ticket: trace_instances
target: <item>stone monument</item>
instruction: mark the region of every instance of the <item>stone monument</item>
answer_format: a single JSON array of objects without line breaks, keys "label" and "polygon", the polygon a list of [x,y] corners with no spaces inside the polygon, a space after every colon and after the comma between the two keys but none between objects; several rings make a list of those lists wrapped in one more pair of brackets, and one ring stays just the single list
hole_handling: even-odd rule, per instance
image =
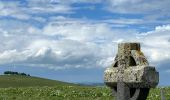
[{"label": "stone monument", "polygon": [[116,98],[116,100],[146,100],[147,97],[150,89],[156,87],[159,81],[159,74],[155,69],[155,67],[149,66],[149,64],[146,58],[140,49],[140,43],[119,43],[118,46],[118,52],[113,63],[110,67],[105,70],[104,74],[104,78],[105,84],[111,88],[113,92],[113,94]]}]

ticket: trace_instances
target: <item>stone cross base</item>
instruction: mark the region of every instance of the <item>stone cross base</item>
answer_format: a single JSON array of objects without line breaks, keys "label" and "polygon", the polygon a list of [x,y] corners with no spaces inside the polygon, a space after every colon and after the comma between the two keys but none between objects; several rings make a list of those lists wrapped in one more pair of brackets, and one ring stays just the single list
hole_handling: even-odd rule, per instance
[{"label": "stone cross base", "polygon": [[116,100],[146,100],[147,97],[149,93],[149,88],[129,88],[129,87],[126,83],[122,82],[118,82],[117,87],[113,88],[112,91],[113,89],[113,94],[116,98]]}]

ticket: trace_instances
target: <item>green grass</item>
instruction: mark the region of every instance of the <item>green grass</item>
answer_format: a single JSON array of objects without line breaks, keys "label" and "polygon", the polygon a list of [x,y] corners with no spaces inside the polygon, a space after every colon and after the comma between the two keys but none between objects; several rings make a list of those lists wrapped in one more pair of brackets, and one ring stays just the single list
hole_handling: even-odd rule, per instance
[{"label": "green grass", "polygon": [[[0,100],[114,100],[113,95],[112,97],[111,91],[109,88],[105,87],[95,87],[77,86],[71,86],[67,85],[69,86],[64,86],[46,87],[36,87],[18,88],[1,88],[0,91]],[[157,89],[151,89],[150,93],[147,100],[161,100],[160,97],[160,88],[155,88]],[[170,100],[170,88],[164,88],[164,89],[166,100]]]},{"label": "green grass", "polygon": [[26,88],[6,88],[0,89],[0,100],[113,100],[113,98],[109,89],[100,87],[93,87],[75,86],[57,86],[53,87],[38,87],[30,88],[32,87]]},{"label": "green grass", "polygon": [[149,95],[147,100],[161,100],[161,92],[160,94],[161,89],[164,91],[164,95],[166,99],[164,100],[170,100],[170,87],[164,87],[166,88],[160,88],[152,89],[150,90]]},{"label": "green grass", "polygon": [[53,80],[42,78],[29,76],[15,75],[0,75],[0,88],[15,87],[30,87],[41,86],[39,87],[44,86],[51,86],[66,85],[75,85],[73,84],[64,82]]},{"label": "green grass", "polygon": [[[114,100],[114,97],[112,96],[110,88],[104,86],[102,87],[96,87],[84,86],[80,86],[63,82],[51,80],[40,78],[35,77],[11,76],[0,76],[0,82],[1,82],[5,85],[0,85],[2,88],[0,88],[0,100]],[[147,100],[161,100],[160,97],[160,89],[162,88],[154,88],[156,89],[151,89]],[[166,100],[170,100],[170,87],[166,87],[168,88],[163,88],[165,97],[166,97]],[[21,88],[18,84],[18,83],[23,86]],[[12,85],[8,88],[3,88],[5,87],[10,86],[8,85]],[[5,82],[10,82],[5,84]],[[38,83],[36,82],[41,81]],[[24,82],[25,84],[25,85],[23,84]]]}]

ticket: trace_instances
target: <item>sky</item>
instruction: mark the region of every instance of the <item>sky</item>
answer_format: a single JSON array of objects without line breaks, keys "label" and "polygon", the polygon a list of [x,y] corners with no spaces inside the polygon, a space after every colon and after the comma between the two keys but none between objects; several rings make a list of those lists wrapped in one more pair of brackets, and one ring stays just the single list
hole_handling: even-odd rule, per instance
[{"label": "sky", "polygon": [[103,82],[103,71],[112,63],[117,52],[117,44],[121,42],[140,42],[142,50],[147,58],[151,66],[155,66],[160,75],[160,79],[159,86],[166,86],[170,85],[170,79],[167,77],[170,76],[170,8],[169,10],[170,0],[98,0],[0,0],[0,73],[3,74],[3,72],[7,70],[23,72],[30,74],[30,75],[69,82]]}]

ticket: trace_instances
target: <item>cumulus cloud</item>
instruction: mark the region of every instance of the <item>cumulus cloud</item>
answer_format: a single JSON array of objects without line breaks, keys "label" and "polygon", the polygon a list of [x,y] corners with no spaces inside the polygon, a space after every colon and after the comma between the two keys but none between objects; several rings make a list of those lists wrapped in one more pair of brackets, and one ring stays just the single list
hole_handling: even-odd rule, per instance
[{"label": "cumulus cloud", "polygon": [[[83,68],[100,67],[107,67],[100,63],[96,63],[99,62],[101,59],[102,61],[108,56],[107,54],[112,55],[111,49],[110,52],[111,54],[108,53],[108,51],[110,50],[105,50],[104,49],[104,48],[95,44],[91,43],[81,43],[77,41],[69,40],[54,41],[48,40],[37,40],[35,41],[34,41],[28,46],[26,48],[19,51],[20,50],[8,50],[1,52],[0,56],[1,64],[16,64],[33,65],[38,67],[42,66],[42,65],[47,67],[48,68],[52,66],[53,66],[54,69],[63,68],[63,69],[68,68],[85,67]],[[103,52],[107,52],[107,53],[105,53]]]},{"label": "cumulus cloud", "polygon": [[[104,61],[109,59],[107,59],[107,57],[113,55],[112,49],[105,49],[108,48],[113,48],[113,46],[112,42],[108,44],[105,39],[111,39],[108,41],[111,41],[114,37],[116,33],[112,32],[112,28],[107,25],[97,24],[88,23],[88,22],[79,23],[75,20],[70,22],[75,22],[77,23],[71,23],[67,24],[67,20],[66,23],[51,24],[51,22],[41,29],[39,29],[26,23],[21,23],[17,25],[19,26],[15,26],[15,21],[10,22],[12,23],[11,27],[2,26],[4,25],[8,25],[5,20],[4,22],[1,27],[1,32],[2,32],[1,36],[2,44],[5,44],[1,47],[0,60],[0,64],[20,64],[32,66],[46,66],[47,68],[54,69],[59,69],[72,68],[83,67],[87,68],[96,67],[106,67]],[[105,36],[105,33],[113,33],[109,35],[109,34]],[[104,39],[105,40],[101,40],[103,35]],[[105,43],[106,45],[102,44],[98,44],[101,43]]]},{"label": "cumulus cloud", "polygon": [[1,25],[1,33],[2,47],[0,47],[1,52],[0,55],[0,64],[18,64],[30,66],[45,67],[52,69],[59,70],[57,69],[73,68],[84,67],[82,68],[102,67],[106,67],[111,64],[117,51],[117,43],[124,41],[130,42],[129,41],[135,42],[137,41],[142,43],[142,50],[149,59],[152,64],[157,64],[170,58],[170,55],[168,51],[170,48],[169,44],[170,36],[169,31],[170,33],[170,25],[157,26],[154,30],[142,33],[136,33],[135,31],[121,30],[114,30],[109,24],[103,23],[93,23],[81,20],[81,21],[73,19],[61,18],[61,17],[50,22],[41,29],[24,23],[20,24],[19,29],[21,31],[15,31],[17,27],[12,27],[7,30],[5,26]]},{"label": "cumulus cloud", "polygon": [[[79,3],[100,3],[102,0],[95,0],[91,1],[85,0],[70,0],[66,2],[65,0],[29,0],[27,6],[22,7],[23,5],[20,1],[14,3],[8,2],[0,2],[0,16],[12,17],[14,18],[0,18],[0,39],[1,43],[0,48],[0,64],[18,64],[30,66],[45,67],[52,69],[78,68],[81,67],[85,68],[100,67],[106,67],[111,64],[117,51],[117,43],[122,42],[142,42],[142,50],[149,59],[152,64],[159,64],[163,61],[167,61],[170,57],[170,53],[168,51],[170,48],[169,41],[170,43],[170,25],[157,26],[155,29],[147,31],[142,33],[138,31],[133,28],[124,28],[118,29],[114,26],[124,26],[140,24],[145,24],[151,21],[144,22],[144,19],[132,19],[124,18],[103,20],[99,21],[80,18],[70,18],[63,15],[49,15],[55,13],[69,14],[75,12],[75,10],[72,4]],[[111,0],[113,1],[107,0],[109,9],[113,12],[130,13],[146,13],[150,12],[155,11],[155,6],[158,6],[158,2],[148,1],[155,5],[150,7],[146,2],[138,0],[133,0],[129,1],[125,0]],[[160,4],[160,10],[165,1]],[[162,7],[166,10],[166,6]],[[144,6],[146,8],[139,9]]]},{"label": "cumulus cloud", "polygon": [[169,40],[170,38],[170,25],[162,25],[164,26],[160,26],[154,27],[156,28],[152,31],[151,31],[144,33],[139,34],[142,35],[144,34],[144,36],[141,36],[141,42],[142,42],[144,47],[143,49],[146,54],[152,63],[156,63],[158,64],[170,58],[170,54],[169,50],[170,48],[170,44],[169,46],[170,42]]}]

